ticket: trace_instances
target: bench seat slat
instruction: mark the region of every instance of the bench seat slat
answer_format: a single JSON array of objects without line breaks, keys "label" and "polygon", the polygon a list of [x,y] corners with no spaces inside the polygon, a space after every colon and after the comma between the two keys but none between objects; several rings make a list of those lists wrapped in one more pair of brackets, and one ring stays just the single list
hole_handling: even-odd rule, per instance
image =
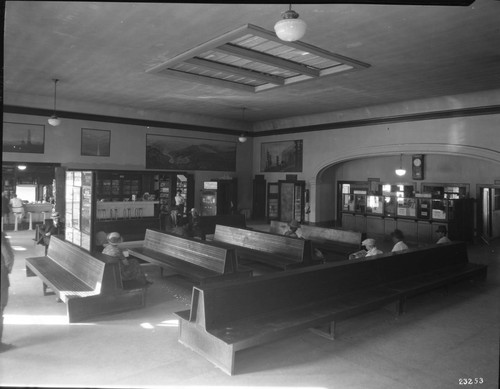
[{"label": "bench seat slat", "polygon": [[27,265],[40,277],[45,280],[61,293],[67,296],[84,296],[97,294],[100,292],[95,290],[68,271],[47,257],[37,257],[33,258],[27,258],[26,261]]}]

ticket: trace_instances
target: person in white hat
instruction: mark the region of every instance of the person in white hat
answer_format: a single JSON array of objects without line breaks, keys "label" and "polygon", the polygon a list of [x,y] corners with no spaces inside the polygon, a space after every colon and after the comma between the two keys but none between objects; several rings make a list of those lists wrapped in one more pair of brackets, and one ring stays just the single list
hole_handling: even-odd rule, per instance
[{"label": "person in white hat", "polygon": [[375,239],[369,238],[362,241],[362,245],[366,247],[367,252],[365,256],[366,257],[381,254],[383,254],[383,251],[379,250],[376,246],[376,242]]},{"label": "person in white hat", "polygon": [[118,232],[113,232],[108,234],[107,239],[108,244],[103,249],[102,253],[119,259],[121,276],[124,286],[138,282],[141,285],[148,285],[153,283],[147,279],[143,272],[137,259],[129,257],[128,250],[123,250],[118,246],[123,240],[121,236]]},{"label": "person in white hat", "polygon": [[41,225],[38,232],[38,237],[37,244],[45,245],[45,255],[47,254],[49,243],[50,245],[50,239],[52,235],[60,235],[63,233],[64,225],[60,220],[60,216],[59,212],[54,211],[51,216],[51,219],[47,219],[44,224]]}]

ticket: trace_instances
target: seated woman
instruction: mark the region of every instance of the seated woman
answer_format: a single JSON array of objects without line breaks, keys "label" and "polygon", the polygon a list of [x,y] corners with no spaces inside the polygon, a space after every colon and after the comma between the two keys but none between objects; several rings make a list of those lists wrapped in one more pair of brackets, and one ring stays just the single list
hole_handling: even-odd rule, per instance
[{"label": "seated woman", "polygon": [[107,237],[108,245],[105,246],[102,253],[119,259],[120,268],[122,279],[125,287],[128,284],[133,284],[137,282],[141,285],[148,285],[153,284],[143,273],[139,263],[136,258],[130,258],[127,250],[123,250],[117,246],[124,240],[118,232],[111,232]]},{"label": "seated woman", "polygon": [[60,216],[59,212],[53,212],[50,219],[46,220],[46,222],[40,226],[39,231],[39,238],[37,244],[45,245],[45,255],[47,254],[48,248],[50,241],[50,237],[53,235],[59,235],[63,233],[64,224],[60,220]]},{"label": "seated woman", "polygon": [[375,239],[370,238],[363,240],[362,244],[366,249],[367,251],[365,257],[383,254],[383,251],[379,250],[376,246],[376,242]]}]

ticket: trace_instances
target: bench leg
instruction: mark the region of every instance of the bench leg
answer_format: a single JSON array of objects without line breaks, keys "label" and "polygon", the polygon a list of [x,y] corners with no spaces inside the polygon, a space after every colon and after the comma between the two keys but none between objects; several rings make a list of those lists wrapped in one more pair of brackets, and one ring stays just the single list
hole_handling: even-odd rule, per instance
[{"label": "bench leg", "polygon": [[334,320],[325,326],[321,327],[311,328],[309,330],[314,333],[330,340],[335,340],[336,336],[335,331],[336,323]]},{"label": "bench leg", "polygon": [[179,342],[202,356],[214,364],[227,374],[232,376],[234,373],[234,369],[235,351],[232,345],[224,342],[210,334],[196,324],[181,319],[179,323]]},{"label": "bench leg", "polygon": [[44,296],[51,295],[55,295],[55,292],[53,291],[47,292],[47,288],[48,289],[50,288],[46,285],[48,284],[42,283],[43,287],[43,294]]}]

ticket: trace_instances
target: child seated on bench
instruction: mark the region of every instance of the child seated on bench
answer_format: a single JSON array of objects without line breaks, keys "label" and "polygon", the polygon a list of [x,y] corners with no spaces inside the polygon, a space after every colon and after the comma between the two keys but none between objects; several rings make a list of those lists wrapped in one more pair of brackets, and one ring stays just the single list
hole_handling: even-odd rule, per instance
[{"label": "child seated on bench", "polygon": [[137,282],[143,285],[148,285],[152,284],[152,281],[148,280],[143,273],[139,263],[136,258],[130,258],[129,255],[128,250],[123,250],[117,246],[124,240],[118,232],[111,232],[107,237],[108,245],[105,246],[102,253],[119,259],[120,268],[122,279],[124,283],[124,286],[131,281]]}]

